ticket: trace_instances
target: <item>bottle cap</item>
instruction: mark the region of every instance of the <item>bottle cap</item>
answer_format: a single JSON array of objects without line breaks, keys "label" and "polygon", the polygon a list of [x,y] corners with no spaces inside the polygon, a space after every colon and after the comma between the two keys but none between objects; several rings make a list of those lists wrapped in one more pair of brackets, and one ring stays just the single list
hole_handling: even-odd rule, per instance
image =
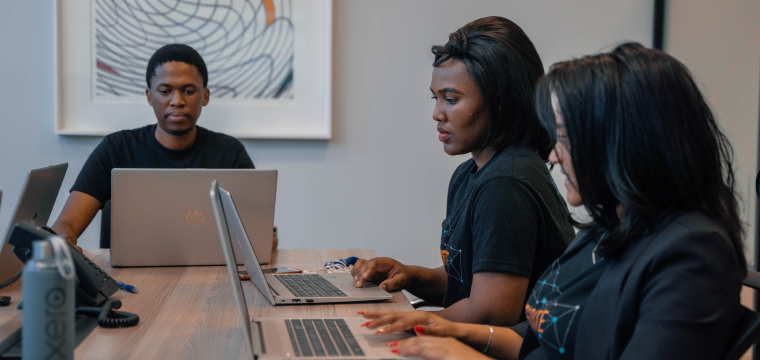
[{"label": "bottle cap", "polygon": [[49,241],[45,240],[41,240],[33,242],[33,259],[42,259],[53,258],[53,249]]},{"label": "bottle cap", "polygon": [[42,259],[55,259],[55,263],[61,276],[65,279],[71,279],[74,277],[75,273],[72,256],[65,240],[58,236],[51,236],[46,240],[42,240],[33,242],[33,259],[41,260]]}]

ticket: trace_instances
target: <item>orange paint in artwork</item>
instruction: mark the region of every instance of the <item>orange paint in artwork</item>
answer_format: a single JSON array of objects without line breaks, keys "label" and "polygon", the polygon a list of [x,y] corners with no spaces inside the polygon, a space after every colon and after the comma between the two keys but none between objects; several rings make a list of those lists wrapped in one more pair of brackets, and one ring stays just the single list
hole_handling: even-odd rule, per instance
[{"label": "orange paint in artwork", "polygon": [[275,18],[275,10],[273,0],[263,0],[263,3],[265,7],[267,15],[267,21],[266,25],[267,27],[271,25],[274,22]]},{"label": "orange paint in artwork", "polygon": [[448,251],[444,250],[440,250],[441,254],[442,262],[445,264],[443,265],[447,265],[447,260],[449,253]]}]

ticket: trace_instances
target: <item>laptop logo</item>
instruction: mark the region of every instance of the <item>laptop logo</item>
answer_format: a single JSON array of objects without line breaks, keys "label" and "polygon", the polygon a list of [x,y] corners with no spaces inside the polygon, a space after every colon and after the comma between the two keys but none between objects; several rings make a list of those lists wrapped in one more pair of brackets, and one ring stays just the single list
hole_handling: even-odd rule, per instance
[{"label": "laptop logo", "polygon": [[190,226],[198,226],[203,222],[204,218],[204,217],[203,213],[197,210],[192,210],[188,212],[187,212],[184,218],[186,223]]},{"label": "laptop logo", "polygon": [[38,215],[36,212],[32,217],[30,222],[32,225],[36,225],[36,220]]}]

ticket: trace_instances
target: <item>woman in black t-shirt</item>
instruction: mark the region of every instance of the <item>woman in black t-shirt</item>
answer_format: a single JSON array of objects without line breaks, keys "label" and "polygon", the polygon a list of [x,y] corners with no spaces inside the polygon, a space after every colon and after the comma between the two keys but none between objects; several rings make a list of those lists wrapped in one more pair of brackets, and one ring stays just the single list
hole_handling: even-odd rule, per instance
[{"label": "woman in black t-shirt", "polygon": [[468,24],[451,34],[446,44],[431,48],[435,58],[430,91],[436,104],[432,116],[445,152],[450,155],[471,154],[472,158],[459,166],[449,184],[446,217],[442,223],[440,249],[443,266],[434,269],[405,265],[389,258],[359,260],[352,270],[356,284],[360,288],[366,280],[374,282],[387,291],[405,289],[429,302],[446,307],[438,315],[454,321],[515,325],[524,315],[524,304],[539,275],[562,253],[575,234],[569,221],[566,204],[557,191],[546,165],[551,147],[550,136],[540,123],[533,106],[535,83],[543,73],[543,65],[531,41],[515,23],[500,17],[486,17]]},{"label": "woman in black t-shirt", "polygon": [[660,51],[647,49],[638,44],[625,44],[608,53],[552,65],[550,72],[538,84],[536,105],[545,126],[557,134],[557,144],[549,159],[562,167],[570,205],[585,205],[593,218],[558,260],[540,277],[525,306],[528,319],[524,327],[506,328],[454,323],[426,312],[404,313],[385,312],[364,314],[373,321],[370,327],[384,327],[386,334],[410,328],[422,336],[389,344],[397,354],[434,359],[478,359],[491,358],[520,359],[720,359],[742,314],[739,295],[747,266],[742,249],[742,230],[735,193],[731,146],[717,124],[688,71],[679,61]]}]

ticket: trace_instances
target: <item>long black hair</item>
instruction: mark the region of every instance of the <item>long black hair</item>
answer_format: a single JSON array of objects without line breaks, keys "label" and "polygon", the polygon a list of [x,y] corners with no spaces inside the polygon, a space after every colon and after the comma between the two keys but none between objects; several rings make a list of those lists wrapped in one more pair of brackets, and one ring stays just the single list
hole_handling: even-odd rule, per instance
[{"label": "long black hair", "polygon": [[[618,256],[630,242],[640,237],[663,220],[684,212],[699,211],[720,223],[728,233],[742,270],[747,272],[742,240],[744,232],[739,215],[732,162],[733,150],[725,135],[721,131],[689,72],[682,63],[661,51],[648,49],[634,42],[618,46],[611,52],[554,64],[537,85],[536,107],[542,122],[551,134],[556,134],[554,113],[551,102],[552,93],[556,96],[566,129],[577,186],[584,204],[593,219],[591,226],[597,226],[610,231],[600,250],[607,256]],[[622,220],[617,213],[618,204],[626,208]]]},{"label": "long black hair", "polygon": [[432,46],[432,52],[435,57],[433,66],[438,66],[450,59],[457,59],[462,61],[478,88],[484,100],[489,116],[489,131],[479,151],[490,148],[498,152],[512,144],[521,144],[536,150],[545,162],[553,146],[548,133],[541,125],[534,109],[535,83],[544,73],[542,62],[533,44],[520,27],[511,21],[502,17],[492,16],[476,20],[451,33],[447,44]]}]

